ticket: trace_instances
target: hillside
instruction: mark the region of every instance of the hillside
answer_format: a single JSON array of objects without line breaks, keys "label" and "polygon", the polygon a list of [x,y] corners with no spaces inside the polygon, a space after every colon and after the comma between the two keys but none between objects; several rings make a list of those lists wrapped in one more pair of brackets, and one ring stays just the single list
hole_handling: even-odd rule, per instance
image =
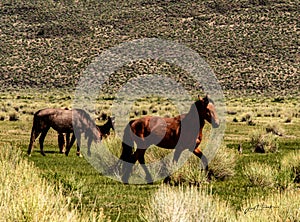
[{"label": "hillside", "polygon": [[[115,46],[121,43],[140,38],[159,38],[174,41],[186,45],[200,54],[212,68],[226,94],[239,95],[251,95],[255,94],[272,95],[286,95],[299,96],[300,88],[299,66],[300,62],[299,51],[299,0],[243,0],[239,1],[213,0],[194,1],[182,0],[138,0],[116,1],[44,0],[32,1],[18,1],[3,0],[0,5],[0,79],[1,91],[36,88],[41,89],[57,88],[74,89],[83,71],[92,60],[105,49]],[[113,92],[132,76],[148,73],[159,73],[174,76],[176,80],[182,82],[187,89],[197,90],[190,80],[185,80],[183,71],[176,68],[160,62],[147,60],[127,65],[116,73],[107,85],[106,92]]]}]

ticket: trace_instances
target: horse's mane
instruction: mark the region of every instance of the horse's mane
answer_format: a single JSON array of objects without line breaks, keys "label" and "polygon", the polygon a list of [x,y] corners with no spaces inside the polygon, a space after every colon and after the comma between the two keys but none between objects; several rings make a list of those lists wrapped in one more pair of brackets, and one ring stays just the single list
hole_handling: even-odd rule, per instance
[{"label": "horse's mane", "polygon": [[86,124],[84,124],[86,128],[87,129],[83,132],[85,132],[85,136],[86,138],[91,136],[92,135],[96,136],[94,130],[97,130],[95,122],[93,120],[87,112],[81,109],[73,109],[73,111],[75,111],[80,115],[81,119],[85,120],[86,122]]}]

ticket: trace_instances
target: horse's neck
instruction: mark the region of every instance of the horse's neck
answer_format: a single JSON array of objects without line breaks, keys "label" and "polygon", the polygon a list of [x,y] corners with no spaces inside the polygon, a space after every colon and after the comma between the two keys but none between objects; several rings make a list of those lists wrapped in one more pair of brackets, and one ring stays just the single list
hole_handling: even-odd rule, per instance
[{"label": "horse's neck", "polygon": [[189,113],[185,114],[182,115],[182,119],[181,117],[183,123],[188,125],[191,126],[199,126],[199,128],[197,128],[198,132],[201,133],[202,131],[203,126],[204,128],[205,122],[203,118],[201,118],[198,114],[197,116],[198,112],[192,112],[190,111]]},{"label": "horse's neck", "polygon": [[188,113],[180,116],[181,118],[181,127],[180,125],[181,130],[184,129],[184,132],[181,133],[186,133],[190,136],[196,139],[197,138],[201,135],[202,135],[202,130],[204,126],[204,120],[200,118],[201,117],[195,115],[195,113]]},{"label": "horse's neck", "polygon": [[106,134],[109,130],[109,125],[108,127],[109,123],[105,123],[104,125],[100,126],[100,129],[101,133]]}]

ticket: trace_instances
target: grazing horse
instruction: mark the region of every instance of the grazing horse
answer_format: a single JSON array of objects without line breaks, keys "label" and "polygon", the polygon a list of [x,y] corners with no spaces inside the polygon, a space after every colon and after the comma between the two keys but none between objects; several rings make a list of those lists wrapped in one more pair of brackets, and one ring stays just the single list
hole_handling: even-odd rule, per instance
[{"label": "grazing horse", "polygon": [[[110,135],[110,129],[114,130],[114,122],[113,118],[112,118],[108,116],[108,120],[102,125],[96,125],[97,129],[100,134],[100,140],[102,140],[102,138],[108,136],[106,135]],[[76,139],[74,133],[73,134],[70,142],[70,133],[66,133],[66,140],[67,144],[66,147],[66,151],[65,153],[67,157],[69,153],[71,148],[73,145]],[[75,153],[79,156],[81,156],[80,151],[80,140],[77,140],[77,153]],[[59,143],[60,141],[60,135],[59,133],[58,137]],[[64,138],[62,138],[63,144],[64,142]]]},{"label": "grazing horse", "polygon": [[102,125],[96,125],[100,133],[100,138],[101,140],[103,136],[105,137],[109,135],[110,135],[110,129],[114,130],[114,117],[112,117],[108,116],[108,118],[106,122]]},{"label": "grazing horse", "polygon": [[[37,111],[34,115],[33,124],[31,134],[30,141],[28,149],[28,155],[30,155],[32,150],[35,139],[40,136],[39,140],[41,153],[44,157],[45,155],[43,147],[44,140],[47,134],[49,129],[52,128],[57,131],[59,135],[66,133],[68,138],[72,132],[74,136],[74,128],[78,129],[80,136],[83,132],[88,140],[88,154],[90,154],[90,147],[93,140],[97,142],[100,137],[100,133],[97,128],[94,122],[91,118],[88,113],[83,110],[79,109],[68,110],[64,109],[55,109],[48,108]],[[67,145],[67,150],[69,150],[71,143]],[[77,138],[79,145],[80,143],[80,138]],[[74,140],[75,142],[75,135]]]},{"label": "grazing horse", "polygon": [[[202,139],[202,131],[206,119],[215,128],[219,127],[219,121],[213,101],[208,98],[208,96],[202,98],[198,96],[198,100],[192,105],[188,113],[177,116],[173,118],[165,118],[154,116],[148,116],[133,120],[128,123],[124,131],[122,146],[122,153],[120,159],[132,164],[124,163],[122,169],[122,182],[127,183],[134,164],[137,160],[141,164],[146,174],[146,180],[151,182],[152,178],[145,164],[145,159],[144,157],[146,149],[153,144],[159,147],[169,149],[175,149],[173,161],[177,162],[183,150],[188,149],[201,159],[206,171],[208,170],[208,163],[207,159],[203,154],[199,147],[198,147]],[[135,141],[137,148],[135,153],[133,149]]]}]

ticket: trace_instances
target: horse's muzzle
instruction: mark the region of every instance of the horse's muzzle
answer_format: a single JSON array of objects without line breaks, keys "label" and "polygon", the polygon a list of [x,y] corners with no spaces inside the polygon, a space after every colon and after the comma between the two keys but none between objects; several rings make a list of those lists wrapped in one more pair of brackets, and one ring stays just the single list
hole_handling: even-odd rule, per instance
[{"label": "horse's muzzle", "polygon": [[219,120],[215,121],[212,121],[212,124],[213,128],[217,128],[221,125],[220,124]]}]

